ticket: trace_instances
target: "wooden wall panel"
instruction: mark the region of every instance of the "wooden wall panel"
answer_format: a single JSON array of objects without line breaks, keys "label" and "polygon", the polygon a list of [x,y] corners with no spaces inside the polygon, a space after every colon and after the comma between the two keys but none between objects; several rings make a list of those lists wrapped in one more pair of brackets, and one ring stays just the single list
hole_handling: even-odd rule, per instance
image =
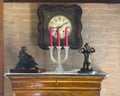
[{"label": "wooden wall panel", "polygon": [[3,67],[4,69],[3,64],[3,4],[2,0],[0,0],[0,96],[4,96],[3,93],[3,88],[4,90],[3,84],[4,86],[3,81],[4,81],[3,78]]}]

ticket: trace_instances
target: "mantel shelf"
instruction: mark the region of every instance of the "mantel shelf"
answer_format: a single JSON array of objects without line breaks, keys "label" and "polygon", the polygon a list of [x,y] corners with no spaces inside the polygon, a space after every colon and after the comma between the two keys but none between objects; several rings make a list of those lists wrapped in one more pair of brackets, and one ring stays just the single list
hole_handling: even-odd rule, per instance
[{"label": "mantel shelf", "polygon": [[78,73],[68,72],[62,73],[48,72],[44,72],[42,73],[5,73],[4,75],[8,77],[15,76],[91,76],[95,77],[93,76],[98,77],[104,77],[102,78],[108,77],[108,74],[107,74],[103,72],[99,72],[87,73]]}]

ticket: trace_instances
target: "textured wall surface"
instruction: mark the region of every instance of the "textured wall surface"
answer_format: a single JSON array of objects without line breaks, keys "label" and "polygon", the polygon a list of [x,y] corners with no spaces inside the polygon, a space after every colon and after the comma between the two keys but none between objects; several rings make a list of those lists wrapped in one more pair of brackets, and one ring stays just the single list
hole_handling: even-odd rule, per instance
[{"label": "textured wall surface", "polygon": [[[77,4],[82,7],[83,12],[82,17],[82,21],[83,27],[82,32],[83,42],[86,43],[86,42],[90,43],[90,45],[96,49],[96,52],[92,55],[91,59],[92,63],[92,67],[96,70],[101,70],[109,74],[109,77],[105,79],[102,83],[102,85],[101,96],[118,96],[120,95],[119,91],[120,91],[120,42],[120,4],[109,4],[86,3],[82,4]],[[49,55],[49,51],[45,51],[39,48],[37,43],[38,41],[38,35],[37,24],[38,26],[37,8],[42,4],[40,3],[4,3],[4,59],[5,73],[9,71],[10,68],[14,68],[16,65],[18,61],[18,55],[19,51],[23,45],[27,47],[27,52],[32,55],[35,59],[35,60],[39,65],[40,68],[45,68],[49,71],[53,71],[55,69],[55,65],[50,59]],[[82,66],[83,60],[83,55],[79,53],[78,54],[78,50],[69,50],[69,57],[67,61],[63,64],[64,68],[64,70],[70,70],[78,68]],[[11,86],[9,81],[5,78],[5,95],[3,96],[12,96]]]},{"label": "textured wall surface", "polygon": [[3,74],[4,74],[3,69],[4,69],[3,64],[4,58],[3,60],[4,55],[3,57],[4,52],[3,54],[4,51],[3,50],[4,45],[3,47],[3,3],[4,2],[0,1],[0,66],[3,66],[1,67],[0,68],[0,87],[1,85],[0,90],[0,96],[3,96],[3,86],[4,88],[3,81],[4,81]]}]

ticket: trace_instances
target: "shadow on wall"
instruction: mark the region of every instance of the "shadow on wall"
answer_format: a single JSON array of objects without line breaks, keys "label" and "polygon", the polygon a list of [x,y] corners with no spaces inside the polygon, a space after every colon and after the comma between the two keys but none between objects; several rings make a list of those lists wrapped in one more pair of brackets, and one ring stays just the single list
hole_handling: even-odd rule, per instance
[{"label": "shadow on wall", "polygon": [[30,16],[31,15],[30,19],[31,17],[30,25],[31,29],[30,38],[31,48],[35,48],[33,49],[35,57],[35,58],[38,63],[40,68],[43,67],[41,68],[46,68],[47,65],[45,65],[49,62],[47,61],[48,55],[48,51],[42,50],[38,45],[39,34],[38,29],[38,19],[37,12],[38,8],[40,5],[41,4],[33,3],[35,4],[30,4],[30,14],[31,12]]}]

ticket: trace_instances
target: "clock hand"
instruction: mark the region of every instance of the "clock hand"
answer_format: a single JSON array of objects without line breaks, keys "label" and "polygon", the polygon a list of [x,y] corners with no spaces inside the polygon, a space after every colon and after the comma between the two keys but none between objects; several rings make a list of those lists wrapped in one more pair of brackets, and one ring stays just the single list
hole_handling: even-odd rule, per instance
[{"label": "clock hand", "polygon": [[68,24],[68,22],[66,22],[64,23],[57,28],[60,28],[66,24]]},{"label": "clock hand", "polygon": [[53,30],[55,28],[60,28],[66,24],[70,23],[68,22],[66,22],[61,25],[57,27],[53,27],[52,25]]}]

